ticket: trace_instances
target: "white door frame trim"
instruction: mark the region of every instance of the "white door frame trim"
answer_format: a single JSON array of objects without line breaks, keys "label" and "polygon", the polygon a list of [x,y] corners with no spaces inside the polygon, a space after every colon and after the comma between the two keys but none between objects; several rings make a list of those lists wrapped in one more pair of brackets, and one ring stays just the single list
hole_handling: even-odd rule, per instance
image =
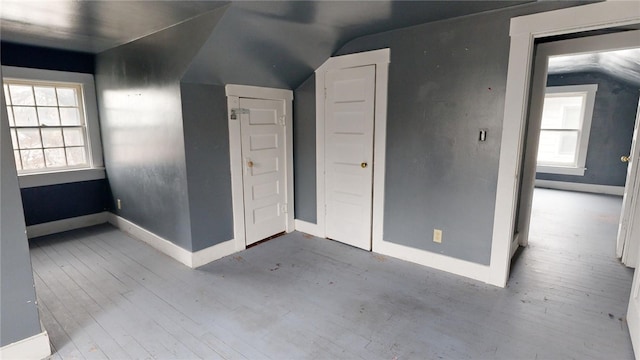
[{"label": "white door frame trim", "polygon": [[520,173],[520,161],[522,157],[528,106],[529,91],[535,39],[552,36],[640,23],[640,9],[636,2],[614,1],[608,1],[599,3],[580,6],[514,18],[511,21],[510,34],[511,38],[502,135],[497,187],[490,267],[488,283],[502,287],[506,285],[510,267],[511,251],[510,247],[514,236],[515,221]]},{"label": "white door frame trim", "polygon": [[325,121],[325,76],[328,71],[353,67],[376,65],[374,123],[373,176],[372,241],[372,248],[375,252],[382,242],[384,213],[384,191],[385,169],[388,78],[388,65],[390,61],[390,48],[339,56],[330,58],[315,71],[316,77],[316,174],[317,223],[313,235],[320,237],[326,237],[325,227],[326,223],[325,214]]},{"label": "white door frame trim", "polygon": [[240,251],[246,248],[244,209],[244,194],[243,187],[241,127],[239,119],[232,119],[231,110],[239,108],[239,98],[248,98],[272,100],[279,100],[284,102],[285,128],[285,156],[286,166],[285,185],[287,209],[286,232],[294,231],[294,212],[293,169],[293,141],[292,118],[292,106],[293,94],[292,90],[241,85],[227,84],[225,88],[227,98],[229,133],[230,161],[234,231],[235,250]]}]

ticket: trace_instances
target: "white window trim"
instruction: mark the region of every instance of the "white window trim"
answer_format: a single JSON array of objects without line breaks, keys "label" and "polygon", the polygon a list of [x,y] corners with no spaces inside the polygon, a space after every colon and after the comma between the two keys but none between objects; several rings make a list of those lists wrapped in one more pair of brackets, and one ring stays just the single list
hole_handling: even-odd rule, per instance
[{"label": "white window trim", "polygon": [[100,133],[94,77],[92,74],[59,71],[6,66],[2,66],[2,77],[38,81],[65,82],[78,83],[82,85],[89,156],[90,167],[80,169],[70,169],[22,174],[18,174],[21,188],[34,187],[93,180],[105,179],[105,174]]},{"label": "white window trim", "polygon": [[597,84],[585,84],[581,85],[559,86],[547,87],[545,94],[582,93],[586,92],[583,117],[581,126],[576,166],[557,166],[545,164],[546,165],[537,165],[536,171],[540,173],[547,173],[569,175],[584,176],[586,160],[588,149],[589,140],[596,94],[598,86]]}]

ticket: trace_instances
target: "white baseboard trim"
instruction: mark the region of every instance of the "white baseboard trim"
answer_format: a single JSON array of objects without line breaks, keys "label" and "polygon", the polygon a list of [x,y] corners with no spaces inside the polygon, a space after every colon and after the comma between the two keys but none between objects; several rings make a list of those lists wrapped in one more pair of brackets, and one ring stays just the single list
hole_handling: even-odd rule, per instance
[{"label": "white baseboard trim", "polygon": [[462,260],[439,254],[386,241],[384,240],[374,245],[373,251],[380,254],[393,257],[457,275],[484,282],[490,284],[490,267],[487,265],[483,265]]},{"label": "white baseboard trim", "polygon": [[131,236],[148,244],[154,248],[191,268],[195,268],[236,252],[234,239],[229,240],[195,252],[191,252],[145,229],[130,221],[109,212],[108,218],[108,222]]},{"label": "white baseboard trim", "polygon": [[196,268],[237,252],[235,245],[235,240],[231,239],[223,242],[198,251],[193,253],[192,254],[192,262],[191,267]]},{"label": "white baseboard trim", "polygon": [[554,189],[563,190],[584,192],[611,195],[623,196],[625,187],[621,186],[615,186],[579,183],[535,179],[535,187]]},{"label": "white baseboard trim", "polygon": [[76,217],[65,219],[39,224],[27,226],[26,230],[28,239],[62,232],[101,224],[106,223],[108,219],[108,211],[99,213]]},{"label": "white baseboard trim", "polygon": [[51,355],[51,349],[48,335],[46,331],[22,340],[3,346],[0,350],[0,359],[5,359],[9,360],[13,359],[28,360],[38,360],[46,358]]},{"label": "white baseboard trim", "polygon": [[310,223],[302,220],[295,219],[295,230],[301,232],[309,234],[318,237],[324,238],[324,234],[320,231],[317,224]]}]

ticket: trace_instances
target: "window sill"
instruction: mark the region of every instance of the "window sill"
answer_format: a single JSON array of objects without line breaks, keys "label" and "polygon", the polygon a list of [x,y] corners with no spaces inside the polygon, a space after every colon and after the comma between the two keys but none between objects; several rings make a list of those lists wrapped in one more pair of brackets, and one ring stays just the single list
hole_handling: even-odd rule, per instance
[{"label": "window sill", "polygon": [[574,167],[552,166],[543,166],[539,165],[536,169],[536,173],[545,173],[565,175],[584,176],[586,168],[582,167]]},{"label": "window sill", "polygon": [[87,169],[80,169],[43,173],[27,174],[19,175],[18,177],[20,188],[28,188],[62,184],[86,181],[97,180],[106,178],[105,168],[89,168]]}]

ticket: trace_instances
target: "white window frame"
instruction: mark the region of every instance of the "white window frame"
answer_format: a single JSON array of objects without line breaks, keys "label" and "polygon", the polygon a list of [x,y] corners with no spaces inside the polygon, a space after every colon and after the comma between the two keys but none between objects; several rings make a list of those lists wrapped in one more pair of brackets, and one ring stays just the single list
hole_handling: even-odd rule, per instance
[{"label": "white window frame", "polygon": [[105,179],[105,173],[100,135],[99,123],[94,78],[92,74],[36,69],[8,66],[2,66],[2,77],[30,81],[77,83],[81,85],[83,91],[82,98],[84,102],[85,122],[87,138],[88,158],[89,166],[81,169],[44,169],[40,172],[31,172],[18,175],[20,187],[26,188],[101,179]]},{"label": "white window frame", "polygon": [[597,84],[585,84],[581,85],[561,86],[547,87],[545,94],[555,94],[586,93],[580,132],[578,141],[576,165],[574,166],[550,165],[552,164],[537,165],[536,171],[540,173],[547,173],[569,175],[584,176],[585,170],[586,158],[588,150],[595,98],[598,86]]}]

